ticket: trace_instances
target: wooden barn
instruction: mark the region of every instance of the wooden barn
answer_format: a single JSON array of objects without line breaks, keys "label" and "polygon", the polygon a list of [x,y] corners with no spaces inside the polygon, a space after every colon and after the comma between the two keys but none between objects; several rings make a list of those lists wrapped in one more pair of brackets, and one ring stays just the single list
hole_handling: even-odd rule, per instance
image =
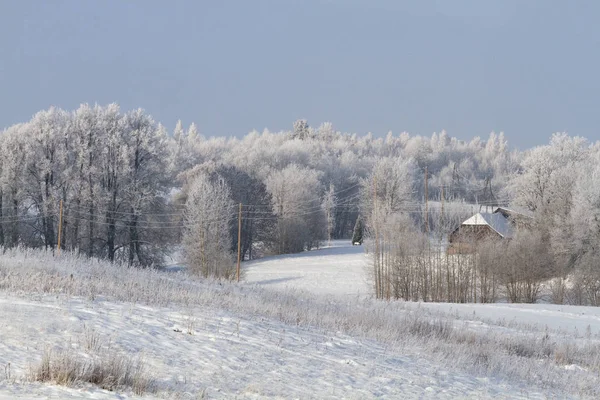
[{"label": "wooden barn", "polygon": [[467,219],[449,235],[449,239],[448,254],[459,254],[472,253],[477,242],[486,239],[495,239],[502,240],[512,238],[516,229],[530,225],[532,217],[526,213],[516,211],[502,207],[497,207],[492,213],[480,212]]}]

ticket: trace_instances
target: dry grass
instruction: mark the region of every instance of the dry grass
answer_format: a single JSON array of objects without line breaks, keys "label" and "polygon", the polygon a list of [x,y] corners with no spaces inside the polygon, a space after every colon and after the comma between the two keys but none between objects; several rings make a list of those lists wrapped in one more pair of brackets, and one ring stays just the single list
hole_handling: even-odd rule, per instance
[{"label": "dry grass", "polygon": [[152,378],[144,365],[142,357],[131,355],[112,347],[110,340],[106,340],[94,329],[84,325],[83,330],[79,338],[79,345],[73,344],[66,348],[48,349],[44,352],[39,363],[30,366],[28,380],[40,382],[51,382],[58,385],[71,386],[83,384],[92,384],[109,391],[120,391],[129,390],[138,395],[146,393],[155,393],[157,389]]},{"label": "dry grass", "polygon": [[152,393],[156,391],[152,379],[145,370],[141,359],[119,354],[112,352],[105,355],[83,355],[71,350],[60,350],[54,351],[48,350],[44,354],[39,364],[31,367],[29,375],[29,380],[41,382],[50,382],[60,385],[71,386],[86,383],[94,384],[103,389],[111,391],[130,389],[136,394]]}]

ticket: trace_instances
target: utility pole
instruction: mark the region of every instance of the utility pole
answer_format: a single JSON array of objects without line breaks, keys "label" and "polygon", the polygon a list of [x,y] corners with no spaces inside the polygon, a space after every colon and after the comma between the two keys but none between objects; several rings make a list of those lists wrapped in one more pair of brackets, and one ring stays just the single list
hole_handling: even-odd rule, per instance
[{"label": "utility pole", "polygon": [[443,222],[444,216],[444,187],[442,184],[441,189],[441,216]]},{"label": "utility pole", "polygon": [[236,275],[237,277],[237,282],[239,282],[240,278],[241,255],[241,238],[242,216],[242,204],[240,201],[239,205],[238,224],[238,234],[237,265]]},{"label": "utility pole", "polygon": [[425,200],[425,232],[429,234],[429,230],[428,209],[428,168],[426,165],[425,170],[425,177],[424,182],[425,188],[424,186]]},{"label": "utility pole", "polygon": [[333,197],[333,186],[331,182],[330,184],[329,193],[327,194],[326,201],[326,211],[328,238],[328,246],[331,247],[331,233],[332,229],[331,218],[331,204],[333,200],[332,195]]},{"label": "utility pole", "polygon": [[283,216],[283,211],[284,209],[282,200],[281,199],[279,206],[279,213],[277,217],[277,219],[278,231],[280,236],[278,241],[279,243],[279,254],[283,254],[283,252],[285,248],[285,234],[284,229],[285,227],[282,222]]},{"label": "utility pole", "polygon": [[331,222],[330,224],[331,217],[331,213],[330,206],[328,203],[327,208],[326,214],[327,222],[328,240],[328,246],[331,247]]},{"label": "utility pole", "polygon": [[61,238],[62,230],[63,210],[63,201],[61,198],[60,203],[59,219],[58,234],[58,255],[60,255],[61,247]]},{"label": "utility pole", "polygon": [[440,241],[441,241],[445,231],[445,223],[444,206],[445,200],[444,185],[441,185],[441,212],[438,231],[440,232]]},{"label": "utility pole", "polygon": [[374,271],[376,298],[380,298],[381,293],[380,276],[380,271],[379,260],[380,254],[378,230],[378,225],[377,192],[377,181],[375,175],[373,178],[373,187],[374,185],[373,193],[374,215],[373,221],[374,219],[375,241],[375,254]]}]

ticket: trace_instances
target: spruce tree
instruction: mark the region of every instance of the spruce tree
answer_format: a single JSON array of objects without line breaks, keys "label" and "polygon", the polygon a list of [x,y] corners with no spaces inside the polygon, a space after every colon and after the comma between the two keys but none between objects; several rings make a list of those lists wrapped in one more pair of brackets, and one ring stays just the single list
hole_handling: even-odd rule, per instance
[{"label": "spruce tree", "polygon": [[353,232],[352,243],[353,245],[357,243],[362,245],[363,239],[363,225],[361,217],[359,216],[356,221]]}]

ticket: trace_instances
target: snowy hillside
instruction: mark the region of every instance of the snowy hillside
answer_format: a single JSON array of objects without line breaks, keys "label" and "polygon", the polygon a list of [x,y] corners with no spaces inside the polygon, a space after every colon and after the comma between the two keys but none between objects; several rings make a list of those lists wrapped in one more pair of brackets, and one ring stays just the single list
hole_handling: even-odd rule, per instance
[{"label": "snowy hillside", "polygon": [[[372,289],[369,283],[370,262],[363,246],[351,246],[347,240],[332,241],[332,246],[309,252],[291,255],[277,256],[245,263],[246,280],[266,288],[281,290],[299,290],[311,293],[335,296],[339,295],[361,297],[372,295]],[[498,325],[514,323],[536,326],[542,331],[546,327],[567,333],[582,334],[588,331],[595,335],[600,335],[600,308],[594,307],[541,304],[464,304],[442,303],[419,303],[419,307],[423,307],[436,312],[449,313],[465,318],[489,320]]]},{"label": "snowy hillside", "polygon": [[247,282],[278,290],[292,289],[315,293],[330,295],[362,296],[369,295],[372,291],[368,282],[368,259],[363,246],[351,246],[347,240],[332,241],[331,246],[308,252],[269,257],[264,259],[255,260],[244,264],[245,276]]},{"label": "snowy hillside", "polygon": [[[46,354],[70,354],[73,358],[88,360],[95,354],[113,354],[141,361],[143,376],[149,380],[143,398],[303,399],[442,398],[593,398],[598,396],[599,314],[596,309],[542,306],[540,315],[557,323],[545,327],[544,320],[520,319],[514,315],[534,315],[532,307],[427,305],[400,302],[388,303],[368,299],[365,272],[366,259],[358,247],[337,246],[295,256],[267,259],[249,264],[246,271],[248,282],[240,285],[197,280],[183,274],[120,267],[65,255],[58,259],[39,251],[8,251],[0,261],[0,384],[0,399],[90,398],[97,399],[135,398],[132,387],[120,387],[117,394],[80,381],[69,387],[31,381],[28,377]],[[578,334],[567,324],[577,320]]]},{"label": "snowy hillside", "polygon": [[[106,301],[94,302],[78,299],[60,301],[51,296],[29,301],[2,295],[0,314],[3,321],[0,361],[4,365],[11,363],[12,375],[19,376],[49,347],[70,345],[79,348],[85,346],[86,329],[92,329],[103,341],[130,353],[140,354],[146,367],[155,378],[159,387],[173,392],[156,394],[169,397],[174,394],[181,394],[183,398],[201,398],[193,394],[205,391],[208,398],[331,398],[365,399],[378,397],[395,398],[416,398],[422,396],[429,398],[495,398],[503,396],[518,398],[536,398],[535,393],[524,387],[513,387],[488,379],[457,372],[438,366],[411,351],[405,353],[371,340],[360,340],[340,333],[300,328],[269,319],[255,318],[211,308],[192,308],[182,311],[172,308],[151,307]],[[38,384],[22,384],[3,381],[0,385],[0,399],[29,398],[77,398],[110,399],[123,397],[89,386],[74,389]]]}]

